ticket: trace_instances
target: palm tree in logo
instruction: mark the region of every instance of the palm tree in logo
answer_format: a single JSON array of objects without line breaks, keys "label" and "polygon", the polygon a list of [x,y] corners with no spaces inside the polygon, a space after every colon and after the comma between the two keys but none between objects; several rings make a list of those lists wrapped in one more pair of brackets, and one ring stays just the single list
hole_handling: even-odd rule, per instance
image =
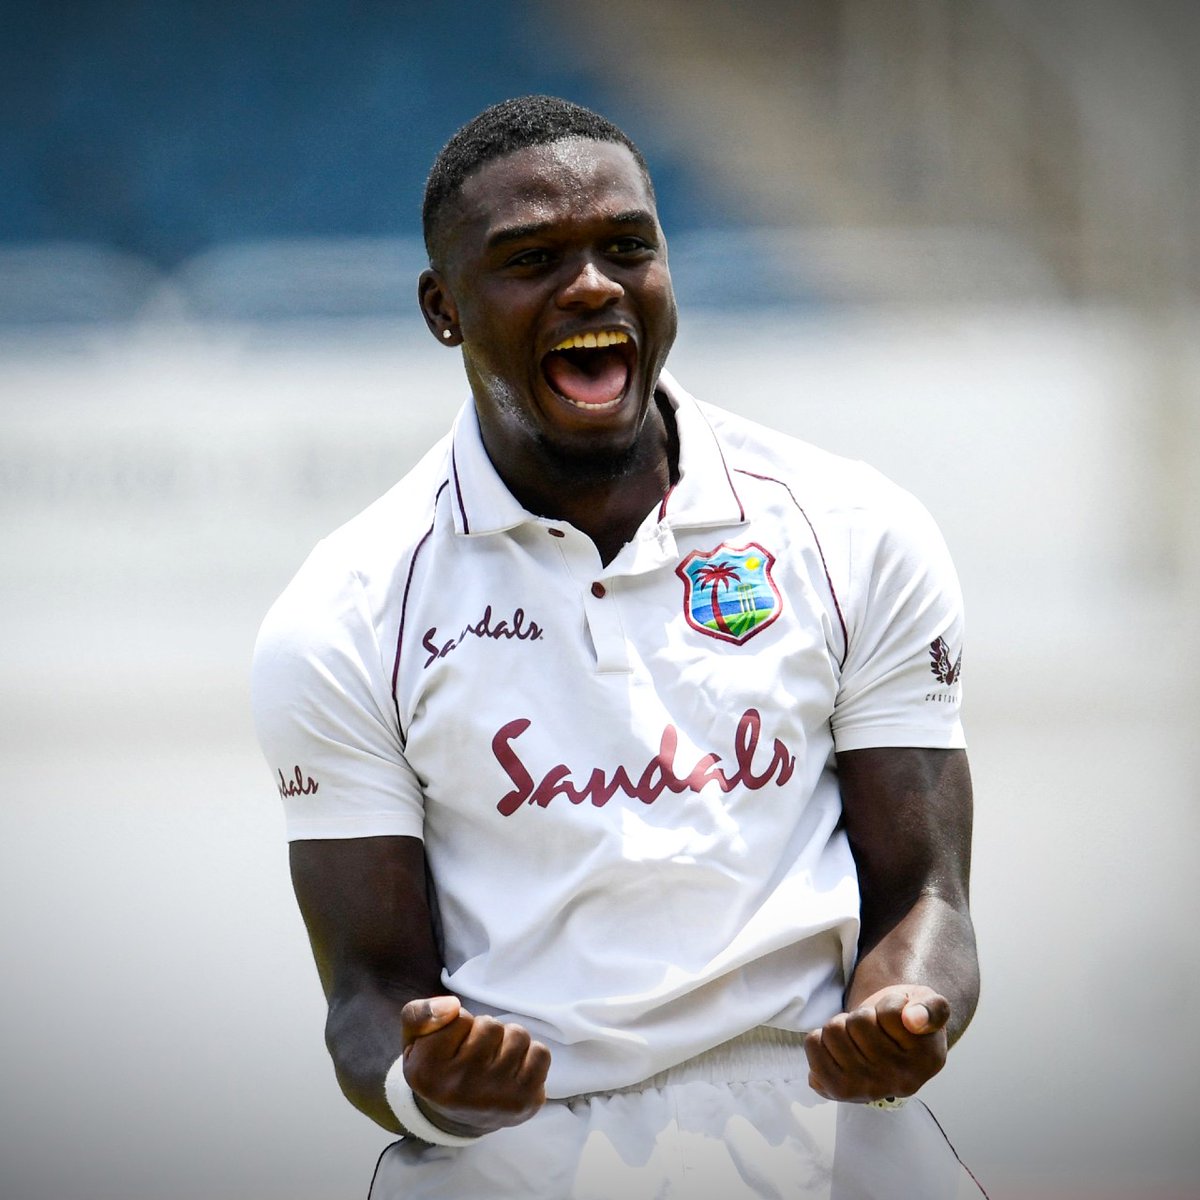
[{"label": "palm tree in logo", "polygon": [[740,582],[741,578],[736,569],[723,561],[715,563],[707,563],[700,567],[696,575],[696,585],[702,588],[707,587],[710,591],[710,603],[714,621],[719,629],[734,636],[720,609],[719,600],[720,588],[728,589],[734,582]]}]

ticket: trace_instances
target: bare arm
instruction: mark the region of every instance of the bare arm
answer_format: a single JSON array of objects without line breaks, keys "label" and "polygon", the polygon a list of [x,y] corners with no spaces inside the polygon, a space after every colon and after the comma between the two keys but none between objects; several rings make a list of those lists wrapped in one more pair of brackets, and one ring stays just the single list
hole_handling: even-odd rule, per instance
[{"label": "bare arm", "polygon": [[912,748],[883,748],[840,753],[838,767],[846,829],[858,871],[861,894],[861,927],[858,964],[846,992],[846,1011],[808,1038],[813,1085],[834,1099],[861,1100],[912,1094],[944,1065],[948,1048],[963,1033],[974,1012],[979,994],[979,973],[968,901],[972,807],[970,776],[964,751]]},{"label": "bare arm", "polygon": [[342,1090],[354,1105],[390,1132],[404,1132],[384,1097],[384,1075],[400,1055],[404,1054],[404,1073],[423,1110],[434,1123],[455,1134],[480,1134],[525,1120],[542,1105],[549,1053],[521,1027],[468,1013],[456,998],[443,995],[440,954],[434,938],[428,896],[423,843],[410,836],[292,842],[290,854],[293,883],[328,1003],[326,1040]]}]

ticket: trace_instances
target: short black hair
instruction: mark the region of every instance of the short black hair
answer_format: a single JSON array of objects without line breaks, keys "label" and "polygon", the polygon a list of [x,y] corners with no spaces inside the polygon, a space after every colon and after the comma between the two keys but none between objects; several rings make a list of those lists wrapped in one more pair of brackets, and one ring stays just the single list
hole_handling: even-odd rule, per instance
[{"label": "short black hair", "polygon": [[493,105],[462,126],[438,153],[427,180],[422,211],[424,244],[433,264],[440,217],[448,201],[458,193],[466,179],[490,161],[525,148],[575,137],[622,144],[633,154],[653,198],[653,186],[645,158],[630,137],[609,120],[591,110],[561,98],[544,95],[525,95]]}]

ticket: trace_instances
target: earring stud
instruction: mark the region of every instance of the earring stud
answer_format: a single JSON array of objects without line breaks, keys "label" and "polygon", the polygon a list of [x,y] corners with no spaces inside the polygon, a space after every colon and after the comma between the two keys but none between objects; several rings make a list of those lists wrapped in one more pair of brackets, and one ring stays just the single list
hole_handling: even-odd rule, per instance
[{"label": "earring stud", "polygon": [[452,332],[449,328],[445,328],[442,332],[442,337],[446,340],[450,340],[453,336]]}]

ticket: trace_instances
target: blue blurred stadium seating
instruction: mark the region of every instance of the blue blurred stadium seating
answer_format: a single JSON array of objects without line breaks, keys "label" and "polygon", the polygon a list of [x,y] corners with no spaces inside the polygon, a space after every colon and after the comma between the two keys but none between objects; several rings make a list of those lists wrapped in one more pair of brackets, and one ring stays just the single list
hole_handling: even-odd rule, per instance
[{"label": "blue blurred stadium seating", "polygon": [[5,3],[0,53],[0,85],[8,94],[0,137],[0,243],[89,242],[135,255],[165,270],[217,244],[263,239],[389,237],[417,234],[424,175],[439,146],[457,126],[487,104],[521,92],[550,91],[601,109],[627,127],[653,160],[664,218],[677,230],[726,220],[649,123],[582,70],[587,48],[564,45],[538,26],[535,7],[515,0],[463,0],[450,6],[379,0],[260,0],[250,4],[221,0],[62,0],[53,4]]}]

